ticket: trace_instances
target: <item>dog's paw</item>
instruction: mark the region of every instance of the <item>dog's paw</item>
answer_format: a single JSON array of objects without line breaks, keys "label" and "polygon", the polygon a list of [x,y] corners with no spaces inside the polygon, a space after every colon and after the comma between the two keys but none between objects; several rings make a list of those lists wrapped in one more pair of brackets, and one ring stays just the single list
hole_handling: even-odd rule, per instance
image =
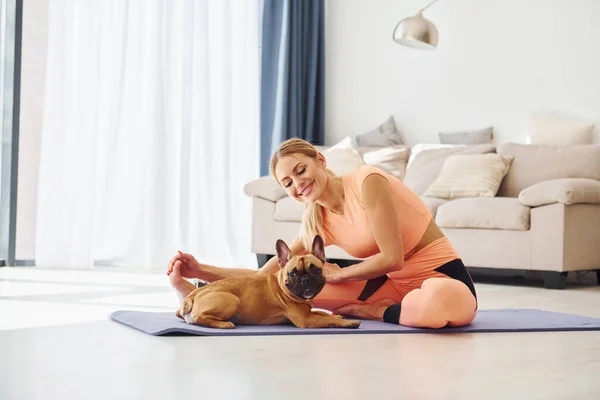
[{"label": "dog's paw", "polygon": [[223,322],[220,327],[220,328],[225,329],[233,329],[235,328],[235,324],[231,322]]},{"label": "dog's paw", "polygon": [[355,329],[359,327],[361,323],[360,321],[356,320],[346,320],[345,323],[346,321],[345,327],[348,328]]},{"label": "dog's paw", "polygon": [[232,322],[228,321],[209,321],[211,322],[207,322],[200,324],[202,325],[210,328],[219,329],[233,329],[236,327],[235,326]]}]

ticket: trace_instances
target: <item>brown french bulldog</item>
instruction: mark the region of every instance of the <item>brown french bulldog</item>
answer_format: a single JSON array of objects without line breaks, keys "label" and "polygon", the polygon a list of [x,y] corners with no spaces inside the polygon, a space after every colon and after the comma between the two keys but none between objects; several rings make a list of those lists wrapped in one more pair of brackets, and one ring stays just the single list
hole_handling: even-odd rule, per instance
[{"label": "brown french bulldog", "polygon": [[190,324],[195,324],[213,328],[222,328],[227,329],[236,328],[231,319],[235,317],[235,323],[249,325],[268,325],[290,323],[300,328],[359,328],[360,321],[345,319],[312,309],[310,301],[321,291],[325,284],[321,268],[325,260],[323,239],[318,235],[313,240],[311,254],[300,256],[292,255],[290,249],[284,241],[278,240],[276,244],[276,252],[281,269],[275,274],[265,276],[222,279],[194,290],[186,297],[176,315]]}]

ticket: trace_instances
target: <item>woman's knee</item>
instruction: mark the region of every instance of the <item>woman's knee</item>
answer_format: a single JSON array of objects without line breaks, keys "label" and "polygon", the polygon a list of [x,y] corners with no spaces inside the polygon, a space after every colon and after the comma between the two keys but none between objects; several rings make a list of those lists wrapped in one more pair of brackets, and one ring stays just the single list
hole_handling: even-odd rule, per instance
[{"label": "woman's knee", "polygon": [[476,301],[467,286],[456,280],[444,278],[432,278],[425,281],[419,289],[414,290],[407,294],[402,302],[402,308],[400,316],[400,323],[404,325],[434,328],[440,328],[447,325],[456,326],[468,325],[474,319],[476,312]]},{"label": "woman's knee", "polygon": [[399,323],[406,326],[429,328],[438,328],[446,325],[447,321],[442,316],[442,311],[440,307],[440,302],[435,299],[431,298],[431,294],[421,289],[415,289],[407,294],[404,298],[401,304],[400,316]]}]

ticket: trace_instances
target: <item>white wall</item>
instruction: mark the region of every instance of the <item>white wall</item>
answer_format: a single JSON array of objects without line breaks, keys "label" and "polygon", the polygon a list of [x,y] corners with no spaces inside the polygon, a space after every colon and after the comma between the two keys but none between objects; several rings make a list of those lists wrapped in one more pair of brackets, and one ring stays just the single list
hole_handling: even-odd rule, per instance
[{"label": "white wall", "polygon": [[[421,51],[396,45],[392,40],[392,33],[397,21],[416,13],[430,0],[328,0],[327,16],[326,139],[329,145],[348,135],[355,135],[376,127],[390,115],[394,115],[398,127],[406,136],[409,143],[423,142],[438,143],[437,132],[483,127],[494,125],[496,142],[527,142],[528,112],[533,111],[547,112],[593,122],[600,126],[600,35],[600,0],[440,0],[423,13],[436,24],[440,35],[439,48],[433,52]],[[600,143],[600,135],[596,127],[594,142]]]}]

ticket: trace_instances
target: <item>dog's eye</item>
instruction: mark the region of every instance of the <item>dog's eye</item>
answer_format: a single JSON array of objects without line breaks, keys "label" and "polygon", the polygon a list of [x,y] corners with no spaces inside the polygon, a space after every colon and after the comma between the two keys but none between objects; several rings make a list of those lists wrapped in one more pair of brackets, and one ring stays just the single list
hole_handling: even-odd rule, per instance
[{"label": "dog's eye", "polygon": [[310,266],[310,270],[314,272],[318,272],[321,271],[321,268],[317,267],[315,264],[311,264]]},{"label": "dog's eye", "polygon": [[292,270],[292,271],[288,273],[288,275],[291,279],[292,278],[296,277],[297,273],[296,270]]}]

